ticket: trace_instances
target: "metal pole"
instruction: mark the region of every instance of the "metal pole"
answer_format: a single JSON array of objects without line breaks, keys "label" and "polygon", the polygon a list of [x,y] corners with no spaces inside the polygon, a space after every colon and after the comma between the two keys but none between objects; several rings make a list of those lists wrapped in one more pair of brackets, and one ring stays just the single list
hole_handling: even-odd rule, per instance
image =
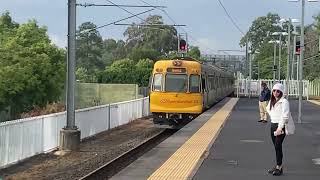
[{"label": "metal pole", "polygon": [[305,0],[301,0],[302,5],[301,22],[301,33],[300,48],[301,52],[300,53],[299,70],[299,102],[298,119],[298,123],[300,123],[302,122],[301,118],[302,114],[301,113],[302,99],[303,89],[302,85],[303,73],[303,64],[302,62],[304,58],[304,48],[305,50],[304,43],[304,20]]},{"label": "metal pole", "polygon": [[68,151],[79,150],[81,133],[75,125],[75,105],[74,101],[75,83],[75,54],[76,48],[75,50],[76,42],[76,0],[68,0],[68,43],[67,66],[67,89],[66,96],[67,122],[64,128],[60,130],[60,140],[59,142],[60,146],[60,150],[64,151]]},{"label": "metal pole", "polygon": [[67,74],[67,99],[66,103],[67,109],[67,124],[66,129],[78,129],[75,125],[75,105],[74,101],[75,83],[75,56],[76,30],[76,0],[68,0],[68,47]]},{"label": "metal pole", "polygon": [[246,77],[249,73],[248,72],[248,61],[249,63],[248,54],[248,37],[246,40],[246,75],[245,73]]},{"label": "metal pole", "polygon": [[260,78],[260,65],[259,60],[257,60],[258,62],[258,81]]},{"label": "metal pole", "polygon": [[277,68],[275,68],[276,66],[276,40],[274,43],[274,51],[273,66],[273,83],[275,83],[276,73]]},{"label": "metal pole", "polygon": [[295,49],[296,43],[296,26],[294,26],[294,34],[295,32],[293,39],[293,47],[292,60],[292,64],[291,69],[292,67],[291,72],[291,78],[293,81],[294,77],[294,69],[295,59],[296,47]]},{"label": "metal pole", "polygon": [[279,55],[278,70],[278,79],[280,82],[281,78],[281,50],[282,46],[281,48],[282,44],[281,39],[282,35],[280,32],[279,41]]},{"label": "metal pole", "polygon": [[[296,58],[296,76],[297,82],[299,79],[299,69],[300,65],[299,67],[300,56],[296,56],[297,60]],[[300,50],[301,52],[301,49]],[[298,87],[298,89],[299,89],[299,88]]]},{"label": "metal pole", "polygon": [[291,43],[290,44],[291,40],[291,19],[289,18],[288,34],[288,38],[287,49],[288,53],[287,51],[288,56],[287,54],[288,58],[287,56],[287,70],[286,85],[286,93],[288,99],[289,97],[289,86],[290,70],[290,57],[291,53],[290,49]]},{"label": "metal pole", "polygon": [[249,55],[249,99],[251,96],[251,85],[252,71],[252,54],[251,53],[247,54]]}]

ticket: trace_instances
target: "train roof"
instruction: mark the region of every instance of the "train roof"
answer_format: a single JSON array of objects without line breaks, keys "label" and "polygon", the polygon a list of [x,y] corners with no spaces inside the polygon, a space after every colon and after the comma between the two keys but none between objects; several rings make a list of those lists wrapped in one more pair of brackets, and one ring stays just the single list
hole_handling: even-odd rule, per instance
[{"label": "train roof", "polygon": [[228,71],[224,68],[222,68],[204,61],[200,61],[196,59],[189,57],[175,57],[171,59],[167,59],[159,60],[160,61],[170,61],[174,60],[191,61],[196,62],[200,64],[205,67],[211,68],[222,74],[227,75],[231,75],[233,74],[229,71]]}]

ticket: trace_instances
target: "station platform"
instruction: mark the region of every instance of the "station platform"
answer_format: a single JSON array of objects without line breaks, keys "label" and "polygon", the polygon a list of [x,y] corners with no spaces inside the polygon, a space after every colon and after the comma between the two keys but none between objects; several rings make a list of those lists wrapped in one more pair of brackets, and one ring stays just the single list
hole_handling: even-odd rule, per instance
[{"label": "station platform", "polygon": [[[278,178],[267,173],[267,170],[275,165],[275,154],[270,135],[270,122],[266,123],[256,122],[259,120],[258,99],[252,98],[243,98],[239,99],[235,98],[226,98],[205,112],[153,149],[138,159],[113,177],[114,180],[135,179],[187,179],[204,180],[237,179],[241,180],[254,179],[264,180],[262,179]],[[298,109],[298,100],[289,100],[292,114],[296,127],[296,131],[294,135],[286,136],[283,146],[284,156],[283,163],[284,169],[284,173],[281,179],[286,180],[312,180],[319,179],[320,173],[320,106],[307,101],[303,101],[302,108],[302,123],[297,123]]]}]

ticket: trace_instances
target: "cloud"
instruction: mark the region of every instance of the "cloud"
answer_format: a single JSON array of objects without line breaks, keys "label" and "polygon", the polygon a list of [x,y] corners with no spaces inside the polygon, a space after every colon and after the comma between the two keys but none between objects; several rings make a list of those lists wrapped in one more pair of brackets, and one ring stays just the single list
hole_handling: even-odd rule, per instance
[{"label": "cloud", "polygon": [[194,44],[194,46],[198,46],[199,47],[202,54],[208,54],[217,53],[217,46],[215,42],[207,38],[197,38],[195,42],[193,42]]},{"label": "cloud", "polygon": [[58,47],[65,48],[67,45],[67,37],[59,36],[60,35],[49,34],[49,36],[53,44],[57,45]]}]

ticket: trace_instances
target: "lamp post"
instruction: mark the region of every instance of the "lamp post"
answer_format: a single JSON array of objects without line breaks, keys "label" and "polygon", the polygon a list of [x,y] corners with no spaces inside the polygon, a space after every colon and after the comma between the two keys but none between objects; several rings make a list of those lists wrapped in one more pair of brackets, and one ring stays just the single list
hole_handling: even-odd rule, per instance
[{"label": "lamp post", "polygon": [[288,19],[281,19],[280,22],[287,22],[288,24],[288,28],[287,32],[288,36],[287,41],[287,67],[286,80],[286,84],[285,93],[288,99],[289,97],[289,87],[290,71],[290,66],[291,50],[291,31],[292,19],[290,18]]},{"label": "lamp post", "polygon": [[[292,56],[291,77],[292,81],[294,78],[294,65],[296,61],[296,52],[295,48],[297,40],[297,36],[299,35],[296,31],[296,25],[294,24],[299,23],[300,23],[300,20],[298,19],[291,19],[291,21],[293,25],[293,33],[292,31],[293,39],[293,47]],[[297,79],[298,81],[298,78]]]},{"label": "lamp post", "polygon": [[279,35],[279,55],[278,70],[278,79],[280,82],[281,78],[281,57],[282,41],[282,36],[284,36],[288,34],[285,32],[275,32],[271,34],[276,36]]},{"label": "lamp post", "polygon": [[273,83],[275,83],[276,73],[277,69],[276,64],[276,44],[280,42],[277,40],[272,40],[270,41],[269,42],[269,43],[273,43],[274,45],[274,50],[273,65]]}]

